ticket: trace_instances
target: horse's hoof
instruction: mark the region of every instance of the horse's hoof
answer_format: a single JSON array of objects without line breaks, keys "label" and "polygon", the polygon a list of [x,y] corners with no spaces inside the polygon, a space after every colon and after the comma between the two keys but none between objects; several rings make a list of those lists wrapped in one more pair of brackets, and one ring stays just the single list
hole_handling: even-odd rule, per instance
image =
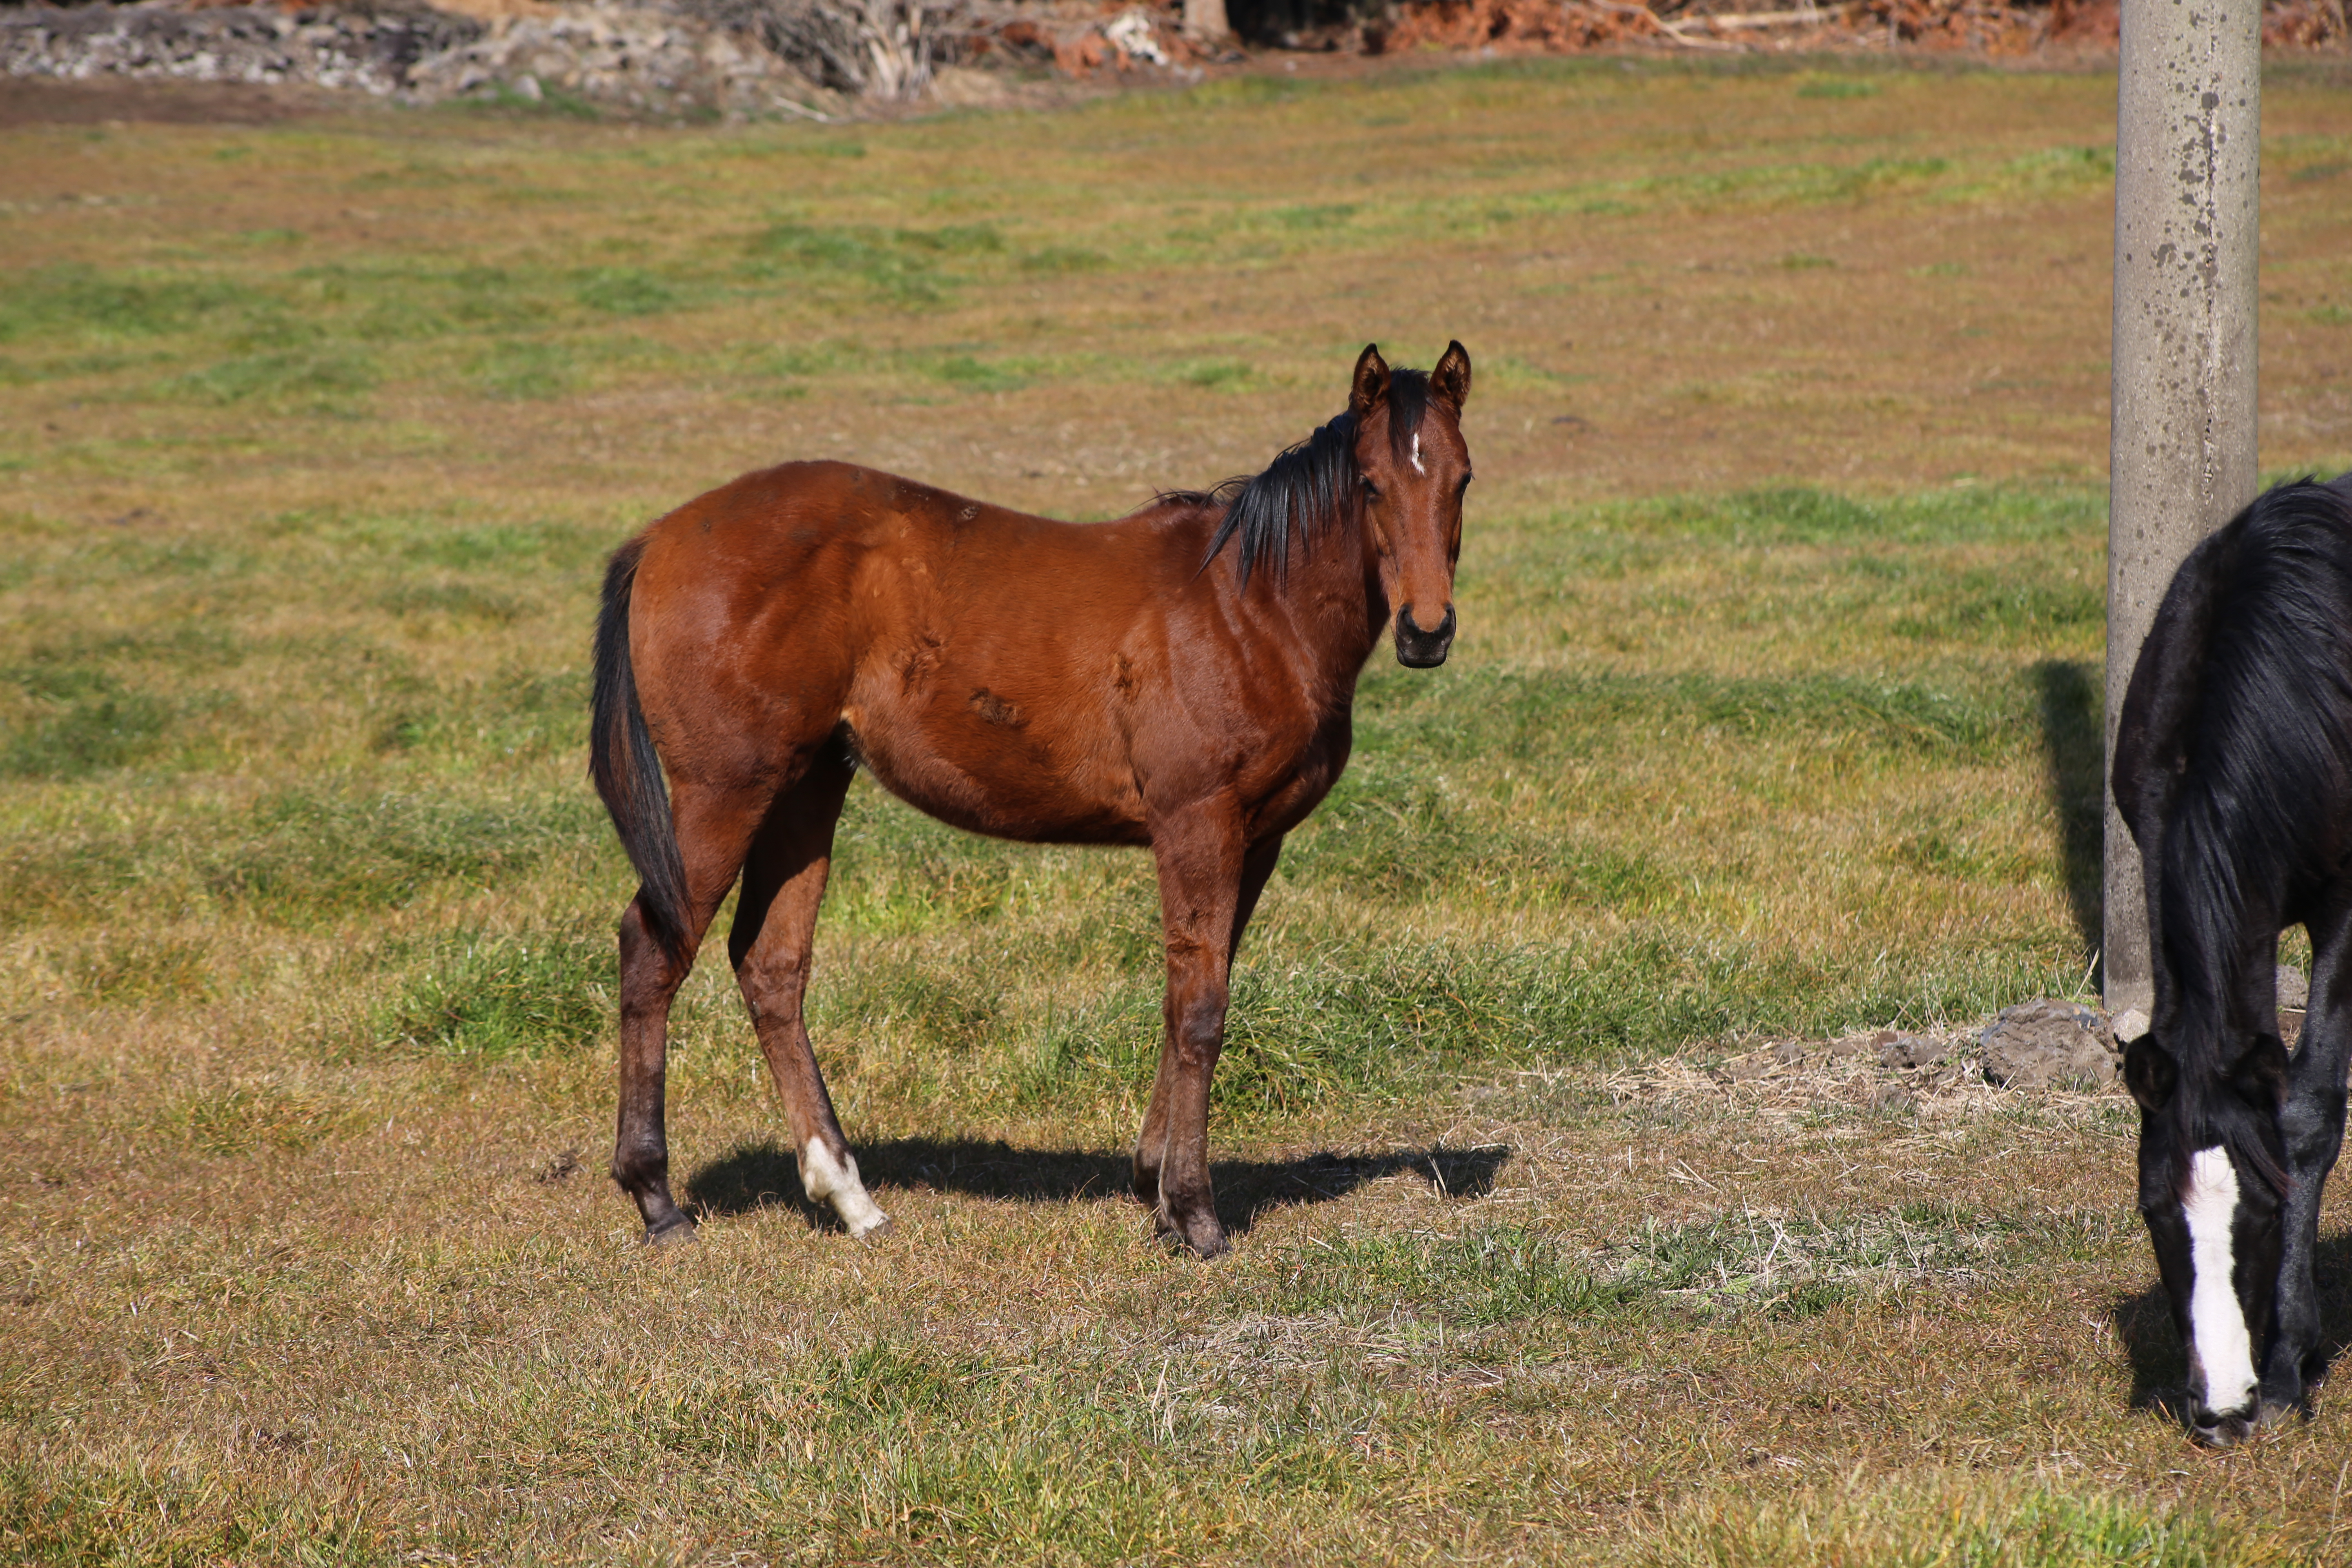
[{"label": "horse's hoof", "polygon": [[1179,1221],[1162,1212],[1156,1216],[1160,1235],[1172,1245],[1179,1245],[1203,1261],[1220,1257],[1231,1250],[1231,1244],[1222,1225],[1212,1215],[1197,1215],[1187,1221]]},{"label": "horse's hoof", "polygon": [[645,1243],[649,1247],[667,1247],[693,1242],[698,1239],[698,1228],[694,1221],[682,1213],[658,1225],[648,1225]]}]

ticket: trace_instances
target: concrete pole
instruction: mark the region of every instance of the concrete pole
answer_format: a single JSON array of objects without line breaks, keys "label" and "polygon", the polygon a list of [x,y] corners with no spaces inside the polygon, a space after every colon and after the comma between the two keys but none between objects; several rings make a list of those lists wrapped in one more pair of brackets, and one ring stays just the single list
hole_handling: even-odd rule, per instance
[{"label": "concrete pole", "polygon": [[[2122,0],[2116,191],[2105,737],[2111,757],[2118,711],[2141,642],[2174,573],[2193,545],[2250,501],[2255,493],[2260,0]],[[2105,800],[2103,986],[2109,1012],[2148,1011],[2152,992],[2146,899],[2139,858],[2109,794]]]},{"label": "concrete pole", "polygon": [[1231,37],[1226,0],[1182,0],[1182,30],[1187,37],[1207,43],[1222,43]]}]

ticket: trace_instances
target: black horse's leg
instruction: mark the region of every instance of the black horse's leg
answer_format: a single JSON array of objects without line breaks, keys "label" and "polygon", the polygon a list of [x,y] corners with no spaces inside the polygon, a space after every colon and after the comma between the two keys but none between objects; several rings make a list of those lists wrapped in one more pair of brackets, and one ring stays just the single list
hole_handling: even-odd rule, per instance
[{"label": "black horse's leg", "polygon": [[780,797],[751,848],[730,942],[730,957],[764,1055],[781,1096],[803,1189],[812,1200],[828,1202],[854,1237],[887,1229],[890,1220],[870,1198],[839,1125],[804,1026],[802,1007],[809,976],[813,933],[825,886],[835,828],[853,773],[848,754],[835,746],[815,763],[795,787]]},{"label": "black horse's leg", "polygon": [[2263,1415],[2273,1416],[2302,1406],[2305,1396],[2305,1371],[2320,1344],[2322,1329],[2314,1267],[2324,1185],[2338,1155],[2345,1126],[2347,1050],[2352,1050],[2352,888],[2336,893],[2324,913],[2309,921],[2314,957],[2308,1008],[2297,1047],[2290,1061],[2286,1099],[2281,1113],[2281,1128],[2292,1184],[2285,1207],[2280,1278],[2275,1305],[2276,1329],[2265,1359],[2261,1392]]},{"label": "black horse's leg", "polygon": [[667,1021],[674,997],[690,972],[701,938],[735,879],[765,804],[764,798],[720,795],[680,786],[674,798],[673,816],[687,872],[688,900],[684,952],[672,955],[655,939],[635,900],[624,913],[619,931],[620,1090],[613,1176],[638,1205],[649,1243],[692,1238],[695,1223],[676,1205],[669,1185],[666,1120],[666,1058]]},{"label": "black horse's leg", "polygon": [[1246,923],[1279,855],[1280,837],[1245,847],[1239,840],[1238,824],[1199,820],[1171,826],[1156,836],[1168,976],[1160,1062],[1134,1159],[1135,1190],[1154,1213],[1161,1232],[1180,1238],[1202,1258],[1219,1256],[1229,1247],[1215,1210],[1206,1153],[1206,1120],[1210,1081],[1222,1047],[1232,963]]}]

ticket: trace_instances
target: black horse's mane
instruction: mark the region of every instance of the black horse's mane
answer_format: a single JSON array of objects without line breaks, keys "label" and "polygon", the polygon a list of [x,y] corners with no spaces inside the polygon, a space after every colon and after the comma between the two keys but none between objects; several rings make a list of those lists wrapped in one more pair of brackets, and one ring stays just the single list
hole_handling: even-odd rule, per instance
[{"label": "black horse's mane", "polygon": [[[1270,563],[1278,575],[1287,569],[1292,534],[1298,534],[1303,550],[1311,550],[1315,536],[1358,516],[1360,471],[1354,454],[1358,423],[1354,413],[1345,411],[1314,431],[1307,439],[1282,451],[1259,475],[1231,478],[1209,491],[1165,491],[1156,500],[1223,509],[1223,515],[1202,559],[1202,569],[1237,538],[1239,575],[1244,587],[1254,569]],[[1406,458],[1428,406],[1430,384],[1426,373],[1400,368],[1391,372],[1387,394],[1391,447],[1401,462]]]},{"label": "black horse's mane", "polygon": [[2257,901],[2293,904],[2296,890],[2336,874],[2336,865],[2317,863],[2340,829],[2334,817],[2352,791],[2352,484],[2304,481],[2277,485],[2195,551],[2168,595],[2205,635],[2162,678],[2158,702],[2178,702],[2169,749],[2148,765],[2175,772],[2157,879],[2159,941],[2176,993],[2177,1026],[2168,1032],[2180,1068],[2176,1107],[2188,1150],[2218,1137],[2249,1154],[2226,1083],[2235,1063],[2224,1056],[2246,1020],[2232,1018]]}]

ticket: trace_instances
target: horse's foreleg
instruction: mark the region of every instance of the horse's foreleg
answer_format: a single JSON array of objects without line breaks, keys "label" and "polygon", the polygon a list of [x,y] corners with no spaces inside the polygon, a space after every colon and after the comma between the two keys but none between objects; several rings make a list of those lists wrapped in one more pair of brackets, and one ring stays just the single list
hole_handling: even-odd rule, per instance
[{"label": "horse's foreleg", "polygon": [[1231,965],[1246,923],[1279,853],[1279,838],[1245,848],[1218,825],[1156,838],[1168,973],[1161,1058],[1134,1162],[1138,1196],[1153,1207],[1159,1226],[1205,1258],[1222,1254],[1229,1246],[1215,1210],[1205,1148],[1209,1086],[1221,1048],[1228,1001]]},{"label": "horse's foreleg", "polygon": [[2347,1054],[2352,1054],[2352,898],[2311,924],[2315,957],[2306,1015],[2296,1050],[2290,1061],[2286,1098],[2281,1112],[2281,1130],[2293,1185],[2286,1199],[2273,1336],[2265,1359],[2261,1388],[2263,1415],[2269,1418],[2303,1406],[2305,1394],[2304,1368],[2321,1345],[2322,1328],[2315,1270],[2319,1215],[2324,1186],[2339,1152],[2345,1127]]},{"label": "horse's foreleg", "polygon": [[1231,926],[1226,953],[1228,968],[1237,960],[1240,945],[1264,889],[1276,864],[1285,839],[1279,835],[1250,847],[1244,857],[1238,895]]},{"label": "horse's foreleg", "polygon": [[759,801],[719,800],[682,789],[672,812],[688,875],[688,904],[685,951],[672,955],[655,939],[635,900],[624,913],[619,931],[620,1094],[612,1174],[641,1211],[649,1243],[692,1238],[696,1225],[675,1203],[669,1185],[666,1118],[666,1064],[667,1020],[676,994],[690,973],[700,940],[735,878],[761,809]]},{"label": "horse's foreleg", "polygon": [[779,799],[748,858],[729,951],[761,1047],[782,1100],[803,1187],[812,1200],[828,1203],[854,1237],[887,1230],[890,1219],[869,1196],[838,1122],[804,1026],[803,1005],[809,975],[814,931],[827,877],[833,834],[852,773],[846,755],[835,754],[817,763],[796,787]]}]

